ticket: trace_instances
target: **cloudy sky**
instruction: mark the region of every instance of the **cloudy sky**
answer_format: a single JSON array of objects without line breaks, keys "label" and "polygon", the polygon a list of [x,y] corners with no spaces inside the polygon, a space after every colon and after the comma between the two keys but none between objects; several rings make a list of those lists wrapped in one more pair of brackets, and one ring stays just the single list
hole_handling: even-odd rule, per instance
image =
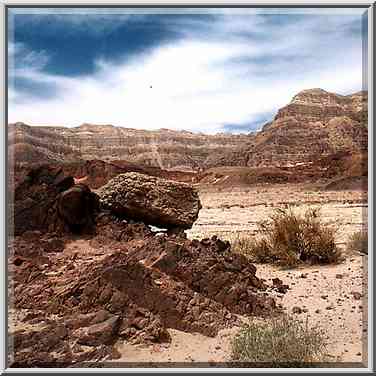
[{"label": "cloudy sky", "polygon": [[12,9],[9,15],[9,40],[8,44],[9,76],[9,122],[21,121],[31,125],[54,125],[77,126],[83,123],[108,124],[143,129],[171,128],[209,133],[222,132],[249,132],[257,129],[273,117],[278,109],[288,103],[293,95],[304,89],[319,87],[336,93],[347,94],[362,90],[362,43],[367,33],[362,9],[293,10],[253,9],[170,10],[98,9],[44,10]]}]

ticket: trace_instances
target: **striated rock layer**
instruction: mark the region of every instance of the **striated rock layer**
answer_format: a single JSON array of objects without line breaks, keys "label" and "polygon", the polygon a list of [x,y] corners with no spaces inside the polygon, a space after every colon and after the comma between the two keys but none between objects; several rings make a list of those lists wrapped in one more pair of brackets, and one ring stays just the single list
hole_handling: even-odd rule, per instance
[{"label": "striated rock layer", "polygon": [[230,152],[236,150],[248,139],[247,135],[218,134],[214,135],[197,134],[185,131],[176,131],[165,129],[153,131],[139,130],[108,125],[100,125],[84,124],[75,128],[31,126],[21,123],[9,125],[9,158],[14,159],[18,163],[33,163],[42,159],[51,162],[55,162],[99,159],[104,161],[123,160],[142,165],[158,167],[162,169],[168,169],[193,170],[205,165],[209,156],[219,156],[226,152]]},{"label": "striated rock layer", "polygon": [[221,159],[208,161],[209,165],[217,167],[229,165],[236,166],[263,167],[291,167],[299,163],[309,163],[320,157],[327,156],[346,151],[352,154],[363,154],[367,152],[368,145],[367,116],[367,92],[361,92],[346,96],[330,93],[320,89],[312,89],[303,91],[296,95],[288,105],[279,110],[273,121],[264,125],[261,131],[254,135],[245,146],[229,154],[224,153]]},{"label": "striated rock layer", "polygon": [[[178,170],[192,173],[214,167],[230,166],[247,167],[291,167],[297,164],[307,164],[318,158],[345,152],[355,155],[366,155],[368,146],[367,113],[368,92],[360,92],[345,96],[327,92],[321,89],[309,89],[296,94],[290,103],[278,111],[274,119],[263,126],[261,131],[244,135],[221,134],[211,135],[197,134],[185,131],[176,131],[165,129],[150,131],[104,125],[84,124],[75,128],[30,126],[20,123],[9,125],[8,139],[9,143],[8,158],[12,171],[21,171],[23,167],[42,161],[52,163],[64,163],[66,172],[76,177],[88,177],[90,187],[97,188],[119,173],[133,171],[169,178],[172,176],[162,176],[162,172],[168,170]],[[177,180],[196,178],[188,175],[184,177],[176,176]]]}]

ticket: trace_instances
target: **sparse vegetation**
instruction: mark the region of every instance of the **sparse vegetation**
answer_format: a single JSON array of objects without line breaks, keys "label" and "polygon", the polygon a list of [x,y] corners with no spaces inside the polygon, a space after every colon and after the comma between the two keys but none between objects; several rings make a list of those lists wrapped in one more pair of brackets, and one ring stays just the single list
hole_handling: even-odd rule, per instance
[{"label": "sparse vegetation", "polygon": [[304,215],[299,215],[293,212],[292,209],[277,209],[271,217],[269,221],[264,221],[259,225],[260,237],[258,238],[249,237],[237,238],[232,244],[234,252],[238,252],[247,255],[253,262],[262,263],[277,263],[283,266],[292,267],[302,262],[319,263],[331,263],[339,261],[341,254],[335,243],[334,235],[336,231],[322,224],[319,209],[308,209]]},{"label": "sparse vegetation", "polygon": [[237,362],[254,363],[258,366],[275,367],[307,367],[310,363],[323,361],[326,347],[325,339],[323,331],[316,326],[312,327],[308,327],[308,320],[304,323],[286,315],[262,322],[252,322],[243,326],[235,337],[232,342],[232,359]]},{"label": "sparse vegetation", "polygon": [[368,231],[366,230],[362,230],[352,234],[349,239],[347,246],[347,251],[350,252],[358,252],[366,254],[368,254]]}]

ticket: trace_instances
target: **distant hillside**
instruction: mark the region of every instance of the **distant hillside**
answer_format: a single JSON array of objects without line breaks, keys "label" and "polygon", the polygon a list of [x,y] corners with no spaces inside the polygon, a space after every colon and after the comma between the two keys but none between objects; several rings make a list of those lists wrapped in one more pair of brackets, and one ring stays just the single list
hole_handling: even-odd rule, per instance
[{"label": "distant hillside", "polygon": [[218,167],[228,165],[258,167],[290,166],[300,163],[308,163],[319,157],[327,156],[344,151],[357,154],[366,152],[368,135],[367,126],[367,92],[359,92],[351,95],[345,96],[327,92],[321,89],[309,89],[296,94],[288,105],[279,110],[273,121],[265,124],[261,131],[256,134],[241,148],[234,152],[224,155],[217,161],[213,159],[207,164]]},{"label": "distant hillside", "polygon": [[185,131],[175,131],[164,129],[154,131],[138,130],[110,125],[100,125],[84,124],[75,128],[30,126],[22,123],[10,124],[8,129],[9,147],[9,158],[19,164],[28,164],[42,161],[49,162],[72,162],[90,160],[114,161],[125,160],[133,164],[186,171],[195,171],[208,168],[225,166],[262,167],[283,167],[295,165],[299,163],[309,163],[314,158],[327,156],[343,151],[355,154],[367,152],[367,92],[360,92],[346,96],[330,93],[320,89],[310,89],[301,92],[294,96],[289,104],[279,110],[274,119],[263,126],[260,132],[247,135],[218,134],[214,135],[197,134]]},{"label": "distant hillside", "polygon": [[108,125],[99,125],[85,124],[75,128],[31,126],[21,123],[9,124],[9,151],[18,163],[33,163],[43,159],[50,162],[73,162],[79,160],[101,160],[105,161],[126,160],[132,163],[166,169],[195,170],[207,164],[209,158],[218,158],[225,153],[229,153],[238,149],[247,142],[250,136],[244,135],[218,134],[214,135],[197,134],[185,131],[177,131],[162,129],[155,131],[139,130]]}]

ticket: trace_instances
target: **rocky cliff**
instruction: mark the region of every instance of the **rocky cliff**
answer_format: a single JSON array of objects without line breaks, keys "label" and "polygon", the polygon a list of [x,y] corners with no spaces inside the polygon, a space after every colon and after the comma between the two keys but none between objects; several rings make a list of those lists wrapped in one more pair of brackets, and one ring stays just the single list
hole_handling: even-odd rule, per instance
[{"label": "rocky cliff", "polygon": [[214,135],[197,134],[185,131],[177,131],[162,129],[155,131],[139,130],[108,125],[100,125],[84,124],[75,128],[30,126],[22,123],[9,124],[9,147],[10,157],[14,156],[18,163],[30,163],[43,159],[50,162],[86,160],[92,160],[97,159],[105,161],[124,160],[141,165],[158,167],[164,169],[189,170],[195,170],[206,164],[209,157],[213,158],[220,157],[223,153],[227,154],[240,148],[249,137],[245,135],[218,134]]},{"label": "rocky cliff", "polygon": [[345,150],[357,154],[367,151],[367,92],[360,92],[346,96],[330,93],[320,89],[310,89],[301,92],[294,96],[288,105],[280,109],[273,120],[263,126],[260,132],[243,135],[222,134],[210,135],[164,129],[153,131],[141,130],[105,125],[84,124],[75,128],[30,126],[22,123],[11,124],[8,128],[9,148],[9,160],[15,160],[19,164],[26,164],[38,162],[72,162],[90,160],[112,161],[125,160],[133,164],[186,171],[221,166],[284,167],[300,163],[309,163],[314,158],[340,152]]},{"label": "rocky cliff", "polygon": [[257,167],[287,167],[302,163],[309,163],[319,157],[332,155],[340,152],[347,151],[353,154],[362,154],[367,152],[367,141],[368,137],[367,126],[367,92],[359,92],[351,95],[345,96],[327,92],[321,89],[310,89],[298,93],[287,106],[280,109],[274,119],[263,126],[261,131],[253,135],[243,147],[229,154],[224,154],[218,161],[209,160],[208,164],[218,166],[230,165]]}]

